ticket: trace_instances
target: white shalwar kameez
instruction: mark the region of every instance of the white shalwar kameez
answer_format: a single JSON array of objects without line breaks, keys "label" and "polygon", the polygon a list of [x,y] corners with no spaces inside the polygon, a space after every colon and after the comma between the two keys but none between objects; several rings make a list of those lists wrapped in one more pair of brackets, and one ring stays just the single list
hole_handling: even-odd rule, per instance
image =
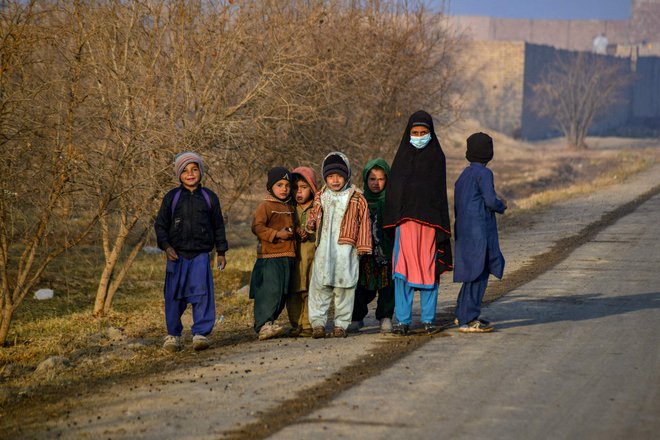
[{"label": "white shalwar kameez", "polygon": [[309,317],[312,327],[325,326],[330,303],[334,299],[334,323],[336,327],[347,328],[351,321],[355,290],[359,275],[359,260],[356,248],[349,244],[339,244],[338,241],[342,220],[348,206],[351,191],[347,188],[337,192],[326,189],[321,196],[321,201],[323,213],[319,244],[315,253],[312,276],[310,284],[308,297]]}]

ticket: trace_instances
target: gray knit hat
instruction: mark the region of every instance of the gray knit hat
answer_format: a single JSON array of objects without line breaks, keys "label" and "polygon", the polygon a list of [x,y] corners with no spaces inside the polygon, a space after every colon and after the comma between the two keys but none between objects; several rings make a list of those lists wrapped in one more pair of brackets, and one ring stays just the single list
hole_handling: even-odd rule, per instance
[{"label": "gray knit hat", "polygon": [[196,153],[192,152],[182,152],[175,157],[174,168],[177,179],[179,179],[184,170],[187,165],[191,163],[195,163],[198,165],[200,172],[200,178],[202,178],[204,174],[204,165],[201,156]]}]

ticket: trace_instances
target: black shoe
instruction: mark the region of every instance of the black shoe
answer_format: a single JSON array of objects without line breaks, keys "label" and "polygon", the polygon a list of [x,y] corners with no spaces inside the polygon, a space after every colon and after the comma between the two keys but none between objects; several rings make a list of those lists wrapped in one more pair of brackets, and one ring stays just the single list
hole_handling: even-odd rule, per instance
[{"label": "black shoe", "polygon": [[293,327],[288,331],[287,336],[292,338],[296,338],[299,337],[302,331],[302,327],[298,326],[297,327]]},{"label": "black shoe", "polygon": [[424,323],[424,328],[427,334],[433,334],[438,333],[441,329],[434,324],[432,323]]},{"label": "black shoe", "polygon": [[409,331],[409,325],[400,323],[397,323],[393,328],[392,333],[396,335],[403,336],[407,336]]}]

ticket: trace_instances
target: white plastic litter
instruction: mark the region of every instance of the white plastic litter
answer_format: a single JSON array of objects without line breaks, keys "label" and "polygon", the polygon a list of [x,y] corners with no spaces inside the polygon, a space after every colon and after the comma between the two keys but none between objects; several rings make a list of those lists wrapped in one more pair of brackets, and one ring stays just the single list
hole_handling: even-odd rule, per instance
[{"label": "white plastic litter", "polygon": [[34,298],[38,300],[43,300],[52,299],[54,295],[54,291],[51,289],[38,289],[34,294]]}]

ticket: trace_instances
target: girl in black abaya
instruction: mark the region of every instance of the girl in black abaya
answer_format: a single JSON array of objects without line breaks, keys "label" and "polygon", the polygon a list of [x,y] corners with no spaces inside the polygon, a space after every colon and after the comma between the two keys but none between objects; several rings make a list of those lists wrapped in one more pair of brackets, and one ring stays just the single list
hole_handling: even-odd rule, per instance
[{"label": "girl in black abaya", "polygon": [[420,290],[421,320],[427,332],[432,333],[436,331],[435,320],[438,292],[438,281],[441,273],[452,270],[452,259],[450,241],[451,234],[446,186],[446,170],[445,157],[434,130],[432,117],[424,111],[418,111],[411,116],[391,168],[383,216],[383,227],[394,232],[393,273],[395,292],[395,312],[398,323],[394,330],[395,334],[406,335],[412,322],[412,307],[414,291]]}]

